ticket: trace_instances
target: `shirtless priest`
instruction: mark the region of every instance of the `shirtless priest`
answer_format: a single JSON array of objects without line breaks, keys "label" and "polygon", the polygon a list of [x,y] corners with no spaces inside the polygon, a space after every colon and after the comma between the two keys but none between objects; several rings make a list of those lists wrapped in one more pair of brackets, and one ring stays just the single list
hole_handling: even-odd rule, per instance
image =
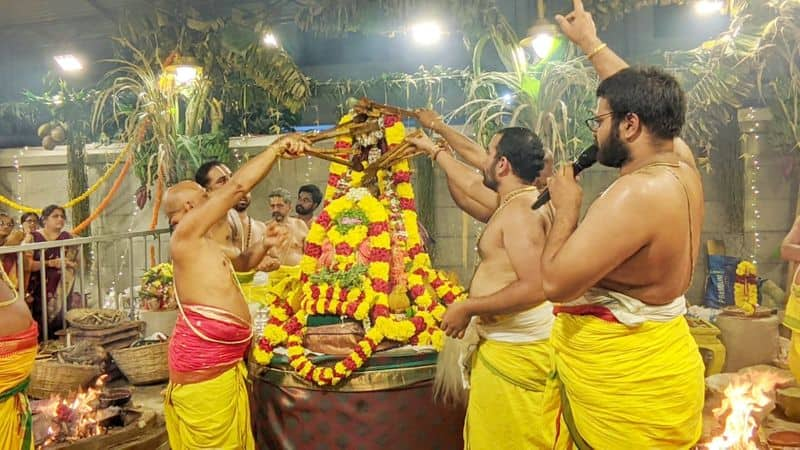
[{"label": "shirtless priest", "polygon": [[560,168],[548,184],[556,217],[546,243],[541,266],[545,292],[557,315],[551,336],[555,368],[546,388],[545,419],[555,436],[555,448],[640,449],[693,449],[701,434],[704,397],[704,366],[684,316],[686,305],[684,294],[690,285],[698,254],[704,204],[701,180],[690,150],[679,137],[686,110],[685,96],[677,81],[662,70],[631,68],[598,38],[591,15],[584,10],[581,0],[574,0],[574,12],[557,18],[563,33],[584,51],[602,79],[597,91],[597,111],[587,122],[598,143],[598,163],[619,169],[620,176],[590,207],[582,221],[578,221],[583,196],[570,167]]},{"label": "shirtless priest", "polygon": [[[457,392],[467,381],[470,386],[464,434],[466,448],[478,450],[549,448],[542,438],[543,425],[539,423],[544,385],[551,366],[551,348],[548,342],[553,321],[552,305],[545,301],[539,267],[546,234],[550,227],[552,214],[548,207],[534,211],[530,208],[540,194],[534,185],[545,164],[545,153],[541,140],[530,130],[517,127],[503,129],[491,139],[488,154],[478,145],[446,125],[432,111],[417,111],[422,125],[438,131],[471,167],[460,162],[450,152],[436,146],[426,137],[407,139],[421,149],[425,150],[446,174],[448,186],[456,204],[466,212],[487,225],[477,245],[481,260],[475,271],[468,300],[450,306],[444,316],[441,327],[449,337],[463,338],[469,324],[481,339],[474,354],[464,350],[474,348],[471,330],[464,342],[448,341],[440,356],[437,381],[443,392]],[[469,374],[459,371],[465,364],[471,369]],[[454,358],[453,350],[462,354]],[[473,168],[481,168],[483,176]]]},{"label": "shirtless priest", "polygon": [[[170,226],[175,228],[169,246],[174,267],[175,287],[180,313],[170,342],[169,359],[170,380],[165,399],[165,415],[171,448],[176,450],[205,448],[228,449],[254,449],[254,443],[250,423],[244,354],[253,336],[249,310],[234,275],[234,268],[223,247],[209,233],[248,192],[264,178],[279,156],[292,157],[302,154],[310,144],[297,135],[289,135],[279,139],[239,169],[225,185],[210,194],[193,180],[179,183],[167,191],[164,207]],[[267,235],[265,246],[275,245],[282,236]]]}]

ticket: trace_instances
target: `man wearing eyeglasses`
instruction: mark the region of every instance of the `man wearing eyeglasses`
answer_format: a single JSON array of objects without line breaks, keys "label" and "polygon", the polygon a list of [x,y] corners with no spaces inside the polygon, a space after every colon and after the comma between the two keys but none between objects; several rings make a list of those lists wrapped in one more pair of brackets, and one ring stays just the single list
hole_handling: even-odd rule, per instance
[{"label": "man wearing eyeglasses", "polygon": [[556,215],[542,255],[543,288],[557,315],[550,340],[555,350],[554,371],[545,392],[545,423],[550,423],[556,448],[639,449],[661,448],[684,449],[693,447],[701,436],[704,392],[703,363],[684,317],[686,301],[683,295],[691,284],[705,208],[701,180],[690,150],[679,137],[686,110],[684,93],[674,78],[660,70],[631,68],[599,40],[591,15],[584,10],[581,0],[574,0],[574,12],[556,18],[564,34],[585,52],[602,80],[597,90],[598,103],[595,116],[587,122],[596,137],[599,163],[620,169],[620,176],[592,205],[578,224],[582,193],[570,166],[558,169],[548,185]]}]

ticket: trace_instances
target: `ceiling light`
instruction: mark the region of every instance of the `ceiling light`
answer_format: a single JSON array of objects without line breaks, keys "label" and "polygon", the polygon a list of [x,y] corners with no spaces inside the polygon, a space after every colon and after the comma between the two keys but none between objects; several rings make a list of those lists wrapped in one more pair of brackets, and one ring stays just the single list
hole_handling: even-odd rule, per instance
[{"label": "ceiling light", "polygon": [[276,48],[279,46],[277,38],[275,34],[271,32],[269,32],[265,34],[263,38],[263,42],[266,46]]},{"label": "ceiling light", "polygon": [[725,2],[722,0],[699,0],[694,5],[694,9],[697,14],[702,15],[708,15],[720,13],[724,11],[725,6]]},{"label": "ceiling light", "polygon": [[545,6],[543,0],[539,0],[537,6],[538,18],[532,27],[528,31],[527,37],[520,41],[520,46],[524,48],[532,48],[534,52],[539,58],[543,59],[547,57],[553,49],[556,35],[558,31],[555,25],[550,22],[544,17],[545,13]]},{"label": "ceiling light", "polygon": [[67,72],[72,72],[79,71],[83,69],[82,65],[78,58],[71,54],[55,55],[54,59],[61,68],[63,70]]},{"label": "ceiling light", "polygon": [[421,22],[416,24],[411,27],[411,33],[415,42],[422,45],[430,45],[436,43],[441,39],[442,31],[438,23],[431,21]]}]

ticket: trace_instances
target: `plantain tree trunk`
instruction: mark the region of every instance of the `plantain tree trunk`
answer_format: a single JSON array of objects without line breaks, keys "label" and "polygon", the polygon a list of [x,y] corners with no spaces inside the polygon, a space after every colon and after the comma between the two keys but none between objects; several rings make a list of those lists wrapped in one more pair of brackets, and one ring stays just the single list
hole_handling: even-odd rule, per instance
[{"label": "plantain tree trunk", "polygon": [[[85,144],[81,142],[67,145],[68,192],[68,199],[76,198],[86,191],[88,184],[86,171]],[[71,218],[73,227],[84,221],[90,215],[90,204],[88,199],[74,206],[71,210]],[[91,226],[88,226],[82,234],[85,235],[91,235]]]}]

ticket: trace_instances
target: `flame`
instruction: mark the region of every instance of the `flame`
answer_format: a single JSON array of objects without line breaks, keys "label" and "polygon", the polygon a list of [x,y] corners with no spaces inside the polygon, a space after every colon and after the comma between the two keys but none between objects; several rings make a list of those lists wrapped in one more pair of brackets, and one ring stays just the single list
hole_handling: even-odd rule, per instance
[{"label": "flame", "polygon": [[100,424],[97,419],[99,399],[107,377],[103,375],[96,380],[94,387],[89,387],[86,392],[80,391],[74,394],[68,394],[63,397],[59,395],[53,396],[47,404],[39,408],[39,412],[47,417],[51,423],[47,430],[48,436],[43,446],[60,442],[78,440],[105,433],[105,429]]},{"label": "flame", "polygon": [[713,413],[716,418],[725,421],[724,430],[721,435],[714,437],[712,441],[702,446],[708,450],[760,450],[758,434],[759,425],[756,415],[762,412],[773,401],[770,395],[775,386],[776,381],[773,377],[765,376],[758,377],[745,377],[732,381],[724,390],[725,397],[720,407],[714,409]]}]

